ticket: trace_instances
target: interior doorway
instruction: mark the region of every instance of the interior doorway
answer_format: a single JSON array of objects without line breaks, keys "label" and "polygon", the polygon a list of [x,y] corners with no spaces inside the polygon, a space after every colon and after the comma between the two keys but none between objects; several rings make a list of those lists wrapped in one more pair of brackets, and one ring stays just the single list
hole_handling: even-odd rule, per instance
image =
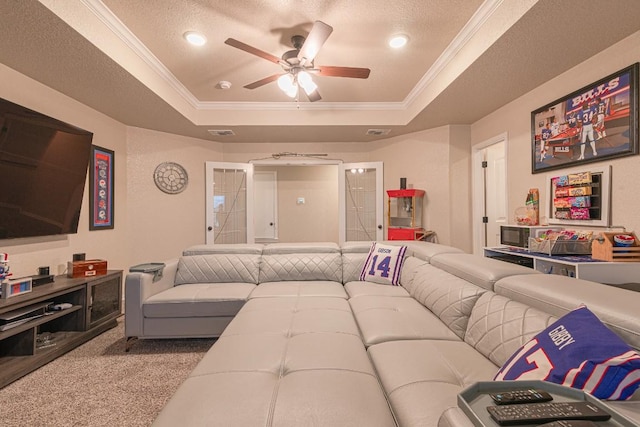
[{"label": "interior doorway", "polygon": [[500,225],[508,223],[507,202],[507,137],[506,133],[497,136],[473,147],[473,164],[472,168],[473,184],[473,248],[474,254],[483,255],[483,247],[499,245]]},{"label": "interior doorway", "polygon": [[338,166],[334,164],[312,165],[256,165],[254,169],[254,218],[256,242],[285,242],[289,243],[300,242],[314,242],[321,241],[338,242]]},{"label": "interior doorway", "polygon": [[275,170],[261,170],[257,167],[254,171],[254,205],[258,208],[254,212],[255,241],[259,243],[278,242],[278,172]]}]

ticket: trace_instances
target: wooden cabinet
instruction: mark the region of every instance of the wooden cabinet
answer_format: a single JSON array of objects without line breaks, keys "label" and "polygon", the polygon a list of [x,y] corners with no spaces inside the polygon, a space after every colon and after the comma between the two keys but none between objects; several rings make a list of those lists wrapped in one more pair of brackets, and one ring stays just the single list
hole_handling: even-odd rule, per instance
[{"label": "wooden cabinet", "polygon": [[[105,275],[89,278],[69,278],[65,276],[56,276],[54,282],[34,287],[31,292],[0,301],[0,386],[1,388],[116,325],[116,318],[122,314],[122,270],[111,270]],[[70,307],[59,311],[49,310],[55,304],[70,304]]]}]

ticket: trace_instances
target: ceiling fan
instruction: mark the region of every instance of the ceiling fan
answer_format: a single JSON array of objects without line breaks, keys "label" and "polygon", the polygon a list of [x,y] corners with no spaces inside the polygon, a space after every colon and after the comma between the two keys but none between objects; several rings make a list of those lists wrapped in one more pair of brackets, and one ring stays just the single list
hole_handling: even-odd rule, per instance
[{"label": "ceiling fan", "polygon": [[225,42],[226,44],[280,65],[284,71],[243,86],[248,89],[255,89],[272,82],[277,81],[280,88],[291,97],[295,98],[298,94],[298,88],[301,87],[311,102],[321,100],[317,87],[310,74],[332,77],[345,77],[367,79],[371,70],[367,68],[344,67],[338,66],[314,66],[314,59],[333,30],[332,27],[320,21],[316,21],[307,37],[296,35],[291,38],[294,49],[286,52],[280,58],[232,38],[228,38]]}]

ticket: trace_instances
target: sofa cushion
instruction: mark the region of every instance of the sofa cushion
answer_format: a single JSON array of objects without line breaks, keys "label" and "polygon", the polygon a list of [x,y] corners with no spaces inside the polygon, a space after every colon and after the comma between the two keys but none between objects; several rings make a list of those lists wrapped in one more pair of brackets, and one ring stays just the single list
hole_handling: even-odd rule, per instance
[{"label": "sofa cushion", "polygon": [[260,255],[252,254],[206,254],[202,255],[182,256],[179,260],[174,285],[205,283],[227,283],[231,282],[250,283],[257,284],[259,275]]},{"label": "sofa cushion", "polygon": [[405,285],[410,295],[442,320],[458,337],[463,338],[466,331],[469,318],[473,307],[480,296],[487,290],[470,283],[466,280],[438,268],[430,264],[423,264],[415,269],[414,278]]},{"label": "sofa cushion", "polygon": [[317,297],[284,297],[280,298],[258,298],[249,301],[163,409],[153,425],[216,425],[251,426],[258,425],[297,426],[313,424],[318,426],[357,425],[395,427],[395,422],[373,368],[364,348],[346,299]]},{"label": "sofa cushion", "polygon": [[280,253],[269,254],[265,252],[262,257],[262,262],[260,267],[259,282],[298,281],[314,281],[312,280],[342,282],[342,265],[340,252],[331,252],[326,253],[319,252],[280,254]]},{"label": "sofa cushion", "polygon": [[375,241],[371,246],[368,256],[363,266],[360,276],[360,280],[382,284],[399,285],[400,279],[400,274],[402,270],[402,265],[407,247],[402,246],[385,245]]},{"label": "sofa cushion", "polygon": [[495,377],[496,380],[544,380],[583,390],[600,399],[627,400],[640,385],[640,355],[606,327],[587,307],[582,306],[562,317],[534,337],[522,347],[508,360]]},{"label": "sofa cushion", "polygon": [[549,313],[557,317],[561,317],[581,304],[588,306],[608,328],[612,330],[633,348],[640,351],[640,313],[637,300],[638,292],[611,286],[604,288],[602,284],[584,280],[553,274],[539,275],[511,276],[499,280],[495,285],[495,292],[527,305]]},{"label": "sofa cushion", "polygon": [[502,366],[511,355],[535,335],[550,325],[556,318],[548,314],[489,291],[480,296],[472,310],[464,340],[498,366]]},{"label": "sofa cushion", "polygon": [[344,288],[340,283],[329,281],[288,281],[284,282],[267,282],[259,284],[251,293],[250,298],[273,297],[296,296],[314,296],[334,297],[346,299],[347,295]]},{"label": "sofa cushion", "polygon": [[450,340],[461,340],[458,336],[441,321],[438,317],[412,298],[391,298],[383,296],[362,296],[348,300],[362,335],[364,343],[368,346],[382,342],[396,340],[435,339]]},{"label": "sofa cushion", "polygon": [[308,332],[325,333],[337,333],[348,334],[359,337],[360,335],[347,300],[340,298],[319,296],[311,298],[306,297],[260,298],[250,299],[244,306],[224,332],[222,336],[246,334],[283,334],[295,335]]},{"label": "sofa cushion", "polygon": [[430,261],[432,265],[488,290],[493,290],[494,284],[499,280],[505,277],[514,275],[533,274],[537,275],[542,274],[536,270],[522,266],[494,259],[471,254],[449,253],[442,253],[432,257]]},{"label": "sofa cushion", "polygon": [[457,406],[457,395],[465,388],[479,381],[490,381],[498,368],[470,346],[462,341],[415,340],[411,341],[395,341],[378,344],[369,347],[368,352],[380,379],[389,401],[400,426],[407,427],[436,427],[441,414],[448,408]]},{"label": "sofa cushion", "polygon": [[314,242],[312,243],[272,243],[264,246],[262,252],[264,255],[295,254],[305,253],[309,254],[314,253],[341,253],[340,247],[336,243],[330,242]]},{"label": "sofa cushion", "polygon": [[154,295],[145,300],[142,308],[144,317],[149,318],[161,317],[159,318],[232,316],[236,314],[244,304],[249,295],[256,285],[247,283],[199,283],[174,287]]},{"label": "sofa cushion", "polygon": [[356,281],[345,283],[344,288],[350,298],[361,296],[376,296],[399,297],[410,297],[409,293],[401,286],[391,286],[378,284],[370,282]]},{"label": "sofa cushion", "polygon": [[248,254],[261,255],[264,245],[260,244],[243,244],[211,244],[195,245],[183,250],[182,256],[212,254]]}]

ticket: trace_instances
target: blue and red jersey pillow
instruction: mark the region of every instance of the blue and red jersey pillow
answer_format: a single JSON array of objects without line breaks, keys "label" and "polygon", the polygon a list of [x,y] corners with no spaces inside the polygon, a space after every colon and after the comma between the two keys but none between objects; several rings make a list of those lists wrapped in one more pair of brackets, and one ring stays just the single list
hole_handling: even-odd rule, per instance
[{"label": "blue and red jersey pillow", "polygon": [[520,348],[505,364],[495,376],[494,380],[543,380],[583,390],[600,399],[613,400],[627,400],[640,385],[640,355],[609,329],[586,307],[581,306],[559,319]]}]

